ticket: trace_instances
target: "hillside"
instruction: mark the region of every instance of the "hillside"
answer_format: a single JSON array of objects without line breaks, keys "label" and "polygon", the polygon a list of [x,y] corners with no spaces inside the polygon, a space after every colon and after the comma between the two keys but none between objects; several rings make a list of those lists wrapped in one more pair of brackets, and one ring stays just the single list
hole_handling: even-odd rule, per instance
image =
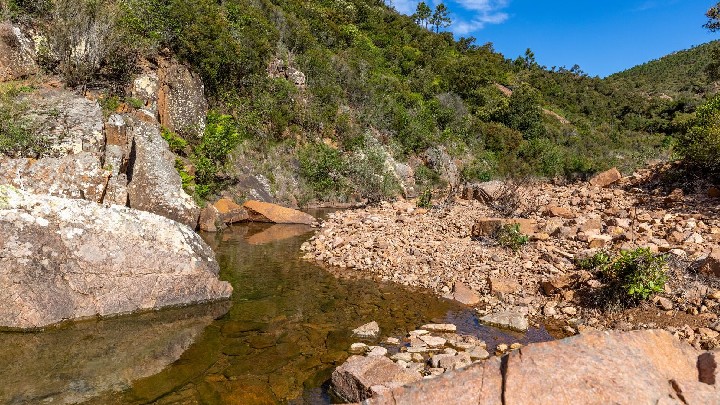
[{"label": "hillside", "polygon": [[[718,51],[720,53],[720,41],[713,41],[686,50],[680,51],[612,75],[607,78],[608,82],[640,91],[653,96],[667,95],[673,97],[679,96],[694,97],[701,97],[710,93],[716,93]],[[714,77],[710,74],[714,70]]]},{"label": "hillside", "polygon": [[[625,172],[667,153],[668,137],[683,129],[678,120],[694,110],[695,105],[648,98],[620,84],[591,78],[576,70],[547,71],[528,58],[512,61],[494,50],[492,44],[475,45],[472,39],[454,40],[450,32],[434,33],[376,0],[353,0],[308,2],[293,0],[162,1],[154,0],[78,1],[61,0],[29,3],[9,0],[0,2],[0,15],[42,34],[38,58],[46,78],[59,77],[68,86],[97,95],[107,113],[144,108],[128,88],[144,69],[164,63],[167,58],[180,60],[201,76],[210,109],[204,136],[189,136],[181,131],[164,131],[180,162],[178,166],[188,191],[200,201],[213,199],[223,192],[241,200],[250,196],[299,206],[319,201],[377,200],[461,183],[513,176],[580,177],[617,165]],[[513,90],[504,94],[498,84]]]}]

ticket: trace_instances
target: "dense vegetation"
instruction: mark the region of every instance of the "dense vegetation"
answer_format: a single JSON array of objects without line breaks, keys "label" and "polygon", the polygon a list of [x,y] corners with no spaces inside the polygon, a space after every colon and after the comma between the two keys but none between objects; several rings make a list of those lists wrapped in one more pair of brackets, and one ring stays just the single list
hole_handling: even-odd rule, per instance
[{"label": "dense vegetation", "polygon": [[[99,86],[118,93],[133,74],[136,60],[172,53],[202,74],[215,118],[222,117],[222,131],[210,123],[211,138],[223,146],[220,154],[199,140],[189,139],[185,154],[198,168],[195,191],[203,198],[232,183],[233,170],[253,170],[269,179],[275,189],[280,189],[284,172],[297,178],[302,198],[340,199],[353,195],[377,199],[396,194],[399,188],[386,163],[391,159],[411,163],[423,188],[443,183],[437,167],[427,162],[428,151],[445,151],[460,164],[463,180],[473,181],[514,175],[581,176],[616,165],[626,170],[669,152],[674,140],[688,133],[699,98],[711,89],[703,75],[711,61],[707,51],[718,44],[697,48],[604,80],[586,76],[579,67],[547,69],[536,64],[531,52],[513,61],[494,51],[492,44],[476,45],[474,38],[454,39],[451,33],[442,31],[448,22],[425,13],[411,17],[400,15],[379,0],[195,0],[0,0],[0,14],[17,22],[39,27],[49,39],[42,57],[46,70],[62,74],[70,85]],[[304,73],[308,79],[304,87],[268,74],[268,65],[275,60]],[[684,77],[680,67],[688,57],[698,61]],[[78,52],[75,45],[92,35],[85,52]],[[655,80],[657,69],[667,72],[667,79]],[[267,160],[281,156],[269,165]]]}]

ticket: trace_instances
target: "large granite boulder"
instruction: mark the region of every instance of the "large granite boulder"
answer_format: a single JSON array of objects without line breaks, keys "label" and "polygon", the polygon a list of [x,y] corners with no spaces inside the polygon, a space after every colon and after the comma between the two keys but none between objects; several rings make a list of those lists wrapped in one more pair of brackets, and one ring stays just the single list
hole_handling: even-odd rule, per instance
[{"label": "large granite boulder", "polygon": [[208,106],[204,93],[204,85],[199,75],[175,60],[163,63],[159,71],[158,108],[160,123],[169,129],[182,135],[198,137],[204,133]]},{"label": "large granite boulder", "polygon": [[228,298],[232,292],[231,285],[218,279],[219,268],[212,251],[193,230],[174,221],[149,213],[118,206],[109,207],[86,201],[31,194],[8,186],[0,186],[0,327],[17,328],[37,328],[71,319],[118,314]]},{"label": "large granite boulder", "polygon": [[163,126],[172,131],[187,137],[200,137],[204,133],[208,108],[208,104],[204,94],[204,85],[200,76],[181,63],[174,59],[167,60],[162,58],[154,62],[146,61],[143,72],[134,79],[130,91],[131,95],[144,103],[141,111],[156,120]]},{"label": "large granite boulder", "polygon": [[35,61],[35,51],[32,42],[23,34],[19,28],[7,23],[0,23],[0,82],[15,80],[28,76],[36,74],[39,70]]},{"label": "large granite boulder", "polygon": [[695,405],[720,403],[720,393],[717,382],[717,362],[714,355],[700,352],[675,338],[667,331],[646,330],[627,332],[597,332],[552,342],[533,344],[513,352],[502,359],[496,358],[421,383],[379,392],[367,404],[432,404],[465,403],[533,405],[596,404],[678,404]]},{"label": "large granite boulder", "polygon": [[195,229],[198,223],[200,209],[191,197],[182,189],[182,181],[175,167],[175,155],[170,151],[167,143],[161,136],[159,126],[141,121],[135,121],[129,133],[132,139],[132,151],[130,161],[128,165],[128,188],[129,206],[136,209],[151,212],[174,220]]},{"label": "large granite boulder", "polygon": [[76,155],[69,155],[57,158],[44,158],[39,160],[27,159],[11,159],[0,156],[0,184],[10,185],[31,193],[44,194],[60,197],[78,199],[83,199],[99,203],[103,201],[111,172],[102,168],[101,157],[99,153],[83,152]]}]

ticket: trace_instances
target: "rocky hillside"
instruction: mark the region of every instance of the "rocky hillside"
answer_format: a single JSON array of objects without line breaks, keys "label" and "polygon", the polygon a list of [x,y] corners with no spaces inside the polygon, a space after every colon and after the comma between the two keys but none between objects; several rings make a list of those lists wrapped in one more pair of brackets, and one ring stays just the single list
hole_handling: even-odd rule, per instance
[{"label": "rocky hillside", "polygon": [[[5,24],[7,46],[34,50],[36,63],[30,53],[15,53],[16,79],[38,72],[53,77],[98,99],[106,113],[158,112],[162,135],[169,141],[185,190],[199,202],[222,196],[241,200],[253,198],[296,206],[326,201],[353,202],[414,195],[419,191],[505,176],[580,177],[615,166],[629,170],[650,159],[667,156],[673,137],[687,129],[683,124],[698,102],[680,104],[646,96],[646,90],[586,76],[580,69],[546,69],[529,57],[511,60],[494,51],[491,43],[480,45],[469,39],[454,40],[450,32],[433,33],[378,1],[356,0],[315,2],[252,0],[172,2],[158,8],[155,0],[119,0],[104,2],[56,0],[33,6],[14,0],[7,0],[0,5],[0,14],[16,25]],[[168,79],[189,85],[188,106],[174,105],[171,99],[183,90]],[[187,113],[183,121],[163,114],[166,106]],[[22,28],[27,33],[21,39],[13,34]],[[80,52],[78,44],[90,44]]]}]

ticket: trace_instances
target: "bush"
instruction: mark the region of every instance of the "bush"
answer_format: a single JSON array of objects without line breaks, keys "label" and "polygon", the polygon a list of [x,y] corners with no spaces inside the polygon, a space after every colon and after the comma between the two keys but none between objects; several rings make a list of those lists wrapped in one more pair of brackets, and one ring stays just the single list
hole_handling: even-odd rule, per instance
[{"label": "bush", "polygon": [[695,123],[687,133],[679,138],[677,148],[679,153],[684,156],[686,162],[691,165],[710,171],[715,174],[720,173],[720,96],[717,96],[698,108]]},{"label": "bush", "polygon": [[10,85],[10,88],[0,88],[0,154],[3,154],[15,157],[27,157],[38,158],[43,156],[49,152],[51,144],[48,138],[42,135],[35,129],[30,121],[25,118],[27,111],[27,106],[17,100],[18,95],[22,92],[32,90],[28,88]]},{"label": "bush", "polygon": [[[193,153],[190,159],[195,166],[195,194],[202,199],[219,190],[222,184],[219,174],[227,165],[230,153],[236,148],[242,139],[240,132],[232,116],[211,111],[208,115],[204,134],[200,141],[193,149]],[[174,141],[175,147],[179,146],[183,143]]]},{"label": "bush", "polygon": [[576,264],[579,268],[599,270],[606,285],[607,298],[613,301],[625,304],[630,303],[636,303],[648,299],[651,295],[664,291],[664,287],[667,280],[666,270],[667,264],[667,259],[665,255],[655,255],[647,248],[640,248],[630,251],[622,251],[613,257],[604,252],[599,252],[587,259],[579,260]]},{"label": "bush", "polygon": [[518,251],[529,242],[529,237],[521,233],[519,224],[508,224],[503,226],[497,231],[496,238],[499,245],[510,249],[514,251]]},{"label": "bush", "polygon": [[345,186],[342,180],[343,164],[341,152],[323,143],[311,143],[299,150],[300,175],[309,185],[314,192],[319,196],[328,196],[333,193],[343,190]]},{"label": "bush", "polygon": [[420,195],[418,199],[417,206],[417,207],[427,209],[432,208],[432,193],[431,189],[427,188],[420,194]]}]

